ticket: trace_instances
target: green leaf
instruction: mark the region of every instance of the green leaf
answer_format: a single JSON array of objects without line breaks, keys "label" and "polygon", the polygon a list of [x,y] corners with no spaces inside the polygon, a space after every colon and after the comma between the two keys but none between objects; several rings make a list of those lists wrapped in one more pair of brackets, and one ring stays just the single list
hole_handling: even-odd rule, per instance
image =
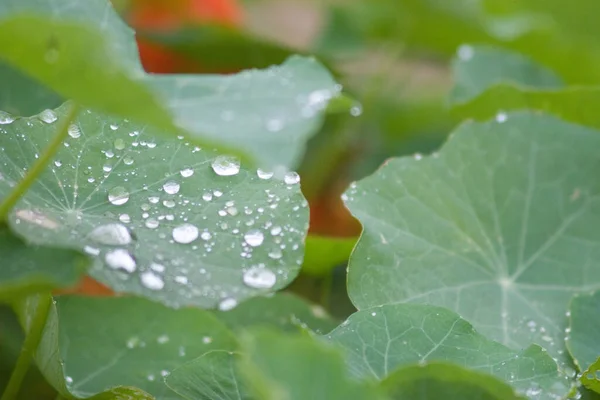
[{"label": "green leaf", "polygon": [[[118,292],[136,293],[173,306],[190,305],[213,308],[222,301],[230,307],[243,299],[285,287],[296,275],[302,262],[303,240],[307,229],[308,211],[295,174],[261,180],[255,169],[240,168],[218,161],[216,152],[198,148],[179,138],[164,139],[149,128],[84,110],[69,129],[69,136],[51,164],[19,202],[8,218],[14,230],[31,242],[59,248],[84,249],[95,261],[89,275]],[[63,119],[68,106],[48,112],[0,126],[4,151],[0,155],[0,198],[7,195],[55,134],[55,120]]]},{"label": "green leaf", "polygon": [[598,358],[589,368],[582,373],[581,380],[584,386],[593,391],[600,394],[600,358]]},{"label": "green leaf", "polygon": [[36,82],[26,75],[19,71],[0,61],[0,79],[3,83],[3,87],[0,93],[0,110],[2,110],[16,116],[29,116],[37,114],[45,109],[58,107],[62,103],[62,99],[57,94]]},{"label": "green leaf", "polygon": [[118,387],[99,394],[88,399],[91,400],[154,400],[154,397],[140,390],[135,388],[123,387]]},{"label": "green leaf", "polygon": [[239,371],[246,380],[247,386],[252,389],[257,398],[268,400],[284,399],[293,400],[321,400],[382,399],[374,387],[367,383],[354,381],[348,377],[341,353],[336,349],[309,337],[288,336],[269,331],[258,331],[253,334],[244,336],[244,359]]},{"label": "green leaf", "polygon": [[317,333],[327,333],[337,326],[337,322],[332,319],[320,305],[311,304],[296,296],[288,293],[279,293],[269,297],[256,297],[245,302],[230,311],[214,313],[218,318],[234,331],[240,331],[258,327],[265,327],[276,328],[285,332],[298,332],[305,327]]},{"label": "green leaf", "polygon": [[[227,328],[208,312],[196,309],[173,310],[147,300],[130,297],[112,298],[91,298],[66,296],[56,298],[56,304],[51,310],[42,341],[36,353],[37,364],[46,378],[62,395],[67,397],[86,398],[118,386],[129,386],[138,388],[162,400],[181,399],[163,384],[163,379],[170,371],[210,350],[236,348],[236,341]],[[35,307],[35,302],[30,301],[21,313],[21,319],[25,321]]]},{"label": "green leaf", "polygon": [[201,144],[218,144],[221,148],[231,149],[250,157],[263,167],[270,168],[278,165],[293,166],[301,159],[305,141],[320,126],[320,115],[329,100],[338,94],[339,88],[328,72],[317,62],[311,58],[292,57],[282,65],[264,70],[249,70],[232,76],[158,75],[145,74],[139,60],[132,30],[121,21],[107,0],[91,0],[83,2],[72,0],[7,0],[0,5],[0,56],[8,63],[40,81],[63,96],[99,110],[156,126],[170,132],[180,128]]},{"label": "green leaf", "polygon": [[554,72],[534,62],[526,56],[497,48],[478,46],[462,45],[458,52],[458,56],[453,62],[453,72],[455,85],[450,96],[450,101],[456,103],[464,103],[478,96],[491,86],[502,83],[548,90],[562,87],[562,81]]},{"label": "green leaf", "polygon": [[313,235],[309,235],[306,240],[305,256],[302,268],[302,272],[315,276],[321,276],[329,274],[336,267],[341,265],[347,261],[357,241],[357,237],[345,238],[333,237]]},{"label": "green leaf", "polygon": [[600,232],[593,227],[600,222],[599,183],[597,175],[600,132],[564,122],[554,117],[527,113],[503,115],[498,121],[465,124],[456,130],[440,152],[428,157],[392,159],[374,175],[357,184],[346,193],[350,210],[363,223],[364,231],[350,260],[348,284],[350,297],[359,309],[385,304],[406,302],[425,303],[451,308],[472,323],[481,333],[510,347],[522,348],[533,342],[544,346],[552,356],[568,362],[564,349],[564,332],[567,322],[565,314],[570,297],[575,293],[600,287],[600,269],[592,267],[600,253]]},{"label": "green leaf", "polygon": [[[381,383],[393,400],[427,400],[450,399],[473,400],[516,400],[521,399],[509,385],[489,375],[464,369],[455,365],[437,362],[420,365],[415,365],[401,368],[393,372]],[[531,390],[530,395],[536,395],[535,390]]]},{"label": "green leaf", "polygon": [[0,253],[2,257],[2,267],[0,271],[0,302],[10,302],[33,293],[71,286],[75,285],[90,263],[89,259],[76,251],[57,249],[26,244],[23,240],[15,236],[5,227],[0,226]]},{"label": "green leaf", "polygon": [[600,292],[596,292],[592,294],[575,295],[571,301],[569,313],[570,313],[570,324],[566,341],[567,347],[576,364],[580,371],[584,371],[597,361],[600,356]]},{"label": "green leaf", "polygon": [[236,367],[238,355],[234,353],[225,351],[211,351],[188,363],[174,370],[165,380],[167,385],[174,391],[189,400],[250,400],[255,398],[250,394],[244,382],[239,376]]},{"label": "green leaf", "polygon": [[448,361],[476,371],[491,374],[508,383],[519,392],[537,394],[531,398],[555,399],[568,393],[567,381],[562,382],[555,363],[545,350],[536,345],[532,345],[520,352],[514,351],[477,333],[470,324],[456,314],[443,308],[426,305],[398,304],[382,306],[360,311],[350,316],[348,320],[326,337],[331,342],[343,346],[347,353],[347,363],[352,375],[358,378],[386,379],[397,367],[430,361]]}]

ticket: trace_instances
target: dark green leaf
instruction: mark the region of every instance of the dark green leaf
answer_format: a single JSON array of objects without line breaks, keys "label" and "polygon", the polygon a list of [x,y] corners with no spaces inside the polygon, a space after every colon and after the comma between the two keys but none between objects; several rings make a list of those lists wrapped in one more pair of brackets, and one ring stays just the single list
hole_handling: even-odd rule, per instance
[{"label": "dark green leaf", "polygon": [[57,288],[62,288],[75,285],[90,264],[90,260],[80,253],[70,250],[56,249],[26,244],[23,240],[15,236],[4,226],[0,226],[0,251],[1,257],[0,280],[0,301],[14,301],[22,297],[41,291],[47,291]]},{"label": "dark green leaf", "polygon": [[[236,347],[235,339],[223,324],[208,312],[195,309],[173,310],[147,300],[127,297],[117,298],[88,298],[67,296],[57,298],[55,306],[51,310],[42,341],[36,355],[37,364],[47,379],[65,397],[87,398],[121,385],[135,387],[145,391],[161,400],[181,399],[163,384],[163,378],[173,369],[211,350],[222,349],[231,350]],[[30,300],[21,312],[21,318],[25,321],[35,307],[35,302]]]},{"label": "dark green leaf", "polygon": [[[455,365],[435,362],[426,364],[404,367],[394,371],[381,383],[393,400],[428,400],[449,399],[472,400],[517,400],[522,398],[515,394],[514,389],[503,382],[491,376],[481,373],[467,370]],[[532,390],[530,394],[534,395],[536,390]]]},{"label": "dark green leaf", "polygon": [[318,333],[325,333],[331,331],[337,324],[322,307],[308,302],[294,295],[286,293],[278,293],[271,297],[256,297],[245,302],[228,312],[217,312],[216,316],[234,331],[239,331],[260,326],[275,328],[289,332],[297,332],[304,328],[307,328]]},{"label": "dark green leaf", "polygon": [[[69,136],[51,164],[16,206],[9,218],[9,223],[18,233],[32,242],[49,246],[84,250],[96,260],[89,274],[118,292],[136,293],[174,306],[187,305],[214,307],[223,300],[230,307],[239,300],[285,287],[296,275],[302,262],[303,240],[307,227],[308,211],[295,174],[261,180],[256,170],[228,165],[214,164],[218,153],[198,148],[178,138],[166,139],[149,128],[84,110],[69,129]],[[47,111],[37,116],[0,126],[3,150],[0,154],[0,198],[7,195],[55,134],[57,121],[64,117],[66,106],[55,111]]]},{"label": "dark green leaf", "polygon": [[268,331],[258,331],[252,335],[246,335],[244,342],[244,360],[240,368],[242,376],[246,378],[247,386],[252,389],[257,398],[267,400],[287,399],[292,400],[348,400],[381,399],[379,393],[369,384],[351,380],[347,375],[343,359],[340,352],[336,349],[309,337],[287,336]]},{"label": "dark green leaf", "polygon": [[592,294],[575,295],[571,301],[569,313],[570,313],[570,325],[568,329],[567,342],[567,347],[574,360],[578,368],[582,371],[586,370],[591,365],[600,357],[600,292],[596,292]]},{"label": "dark green leaf", "polygon": [[371,177],[364,180],[347,192],[348,204],[352,212],[363,223],[364,231],[349,263],[349,295],[359,309],[385,304],[404,302],[426,303],[450,308],[471,322],[481,333],[510,347],[522,348],[533,342],[544,346],[553,357],[568,362],[564,346],[567,304],[574,293],[600,287],[600,269],[592,267],[600,254],[600,232],[593,227],[600,222],[600,183],[598,176],[600,132],[564,122],[551,116],[524,114],[503,114],[496,122],[465,124],[455,131],[440,153],[420,159],[403,158],[392,160]]},{"label": "dark green leaf", "polygon": [[554,399],[565,395],[569,392],[568,382],[562,379],[552,358],[539,346],[533,345],[520,352],[514,351],[477,333],[470,324],[456,314],[443,308],[426,305],[397,304],[378,307],[360,311],[354,314],[338,328],[325,337],[331,342],[343,346],[347,352],[347,363],[352,375],[358,378],[386,379],[397,367],[430,361],[445,361],[457,364],[479,372],[490,374],[509,383],[513,388],[522,393],[529,393],[533,399]]},{"label": "dark green leaf", "polygon": [[234,353],[225,351],[211,351],[188,363],[174,370],[166,379],[167,386],[187,399],[192,400],[250,400],[255,398],[249,394],[244,381],[240,379],[236,366],[238,355]]},{"label": "dark green leaf", "polygon": [[582,373],[581,381],[588,389],[592,390],[597,393],[600,393],[600,358],[598,358],[589,368]]},{"label": "dark green leaf", "polygon": [[40,81],[63,96],[94,108],[156,126],[172,132],[180,128],[202,144],[216,144],[249,156],[261,166],[269,168],[279,165],[294,166],[303,154],[305,140],[320,126],[320,115],[330,99],[338,94],[339,88],[327,71],[313,59],[293,57],[281,66],[261,70],[249,70],[233,76],[146,75],[140,64],[132,30],[121,21],[107,0],[90,0],[83,2],[76,0],[7,0],[0,5],[0,56],[8,63]]},{"label": "dark green leaf", "polygon": [[140,390],[135,388],[123,387],[117,387],[119,388],[114,388],[107,391],[94,396],[87,400],[154,400],[154,397]]},{"label": "dark green leaf", "polygon": [[453,71],[455,86],[450,96],[451,103],[464,103],[478,96],[491,86],[502,83],[539,89],[556,89],[562,86],[562,80],[550,70],[534,62],[524,55],[503,50],[497,48],[463,45],[459,50],[453,66]]}]

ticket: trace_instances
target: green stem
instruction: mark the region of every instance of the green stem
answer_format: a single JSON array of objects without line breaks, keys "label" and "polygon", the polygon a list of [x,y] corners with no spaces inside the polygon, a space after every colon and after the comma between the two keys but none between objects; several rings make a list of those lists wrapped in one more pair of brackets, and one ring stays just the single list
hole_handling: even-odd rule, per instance
[{"label": "green stem", "polygon": [[10,211],[36,180],[46,167],[51,160],[56,154],[59,148],[68,134],[68,130],[69,126],[76,116],[80,107],[75,102],[71,103],[66,115],[62,119],[57,129],[57,133],[48,146],[37,160],[31,167],[24,177],[13,189],[0,205],[0,221],[5,221]]},{"label": "green stem", "polygon": [[44,329],[47,320],[50,307],[52,303],[52,297],[48,294],[40,294],[38,303],[30,328],[25,339],[15,366],[5,390],[2,396],[1,400],[14,400],[17,396],[21,385],[43,334]]}]

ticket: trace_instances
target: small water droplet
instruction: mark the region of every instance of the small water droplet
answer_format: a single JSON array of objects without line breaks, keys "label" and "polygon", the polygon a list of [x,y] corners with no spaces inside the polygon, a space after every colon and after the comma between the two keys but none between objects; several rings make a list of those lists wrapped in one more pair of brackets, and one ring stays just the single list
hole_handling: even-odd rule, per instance
[{"label": "small water droplet", "polygon": [[127,214],[122,214],[119,216],[119,220],[124,223],[129,223],[131,220],[130,216]]},{"label": "small water droplet", "polygon": [[211,201],[213,196],[212,193],[208,192],[205,192],[202,196],[203,200],[206,201]]},{"label": "small water droplet", "polygon": [[172,236],[174,240],[178,243],[183,244],[187,244],[192,242],[197,239],[199,235],[199,231],[197,227],[189,223],[185,223],[174,228],[172,232]]},{"label": "small water droplet", "polygon": [[110,124],[110,126],[109,126],[111,130],[116,131],[118,129],[118,125],[114,124]]},{"label": "small water droplet", "polygon": [[181,176],[185,178],[192,176],[194,174],[194,170],[191,168],[185,168],[180,171]]},{"label": "small water droplet", "polygon": [[164,283],[163,279],[152,271],[146,271],[140,274],[140,278],[142,285],[151,290],[160,290],[164,287]]},{"label": "small water droplet", "polygon": [[280,249],[275,249],[268,253],[268,256],[273,259],[281,259],[282,255],[282,253]]},{"label": "small water droplet", "polygon": [[272,172],[265,171],[261,169],[257,169],[257,176],[261,179],[267,180],[273,177],[274,173]]},{"label": "small water droplet", "polygon": [[81,131],[78,125],[74,124],[70,124],[68,128],[68,135],[72,138],[79,138],[81,135]]},{"label": "small water droplet", "polygon": [[69,376],[65,376],[65,380],[67,384],[67,385],[71,385],[73,382],[73,378]]},{"label": "small water droplet", "polygon": [[175,276],[174,279],[175,282],[181,284],[185,285],[188,284],[188,278],[185,276]]},{"label": "small water droplet", "polygon": [[55,166],[58,167],[62,166],[62,162],[59,160],[55,160],[54,163]]},{"label": "small water droplet", "polygon": [[100,254],[100,249],[89,246],[85,246],[84,248],[84,252],[87,254],[91,255],[96,256]]},{"label": "small water droplet", "polygon": [[247,286],[258,289],[266,289],[270,288],[274,286],[276,282],[276,276],[274,272],[268,269],[259,267],[252,267],[245,272],[243,276],[243,281]]},{"label": "small water droplet", "polygon": [[217,175],[224,176],[232,176],[238,174],[240,170],[240,161],[236,157],[230,156],[217,156],[213,161],[211,165],[213,170]]},{"label": "small water droplet", "polygon": [[118,150],[123,150],[125,147],[125,142],[123,139],[119,138],[116,138],[113,144],[115,149]]},{"label": "small water droplet", "polygon": [[350,108],[350,115],[356,117],[362,115],[363,110],[361,105],[355,105]]},{"label": "small water droplet", "polygon": [[149,218],[145,223],[145,226],[150,229],[154,229],[158,227],[159,225],[159,221],[153,218]]},{"label": "small water droplet", "polygon": [[209,336],[205,336],[202,338],[202,342],[205,344],[209,344],[212,343],[213,339]]},{"label": "small water droplet", "polygon": [[300,182],[300,177],[298,173],[293,171],[289,171],[291,172],[286,173],[284,177],[284,181],[287,185],[291,185],[296,184]]},{"label": "small water droplet", "polygon": [[206,232],[202,232],[200,236],[203,240],[207,241],[211,239],[212,238],[212,234],[210,232],[204,231]]},{"label": "small water droplet", "polygon": [[282,231],[282,228],[279,226],[275,226],[270,230],[271,235],[275,236],[279,235]]},{"label": "small water droplet", "polygon": [[133,158],[129,157],[130,156],[125,156],[123,159],[123,163],[126,165],[132,165],[134,162]]},{"label": "small water droplet", "polygon": [[236,302],[238,301],[233,298],[224,298],[218,305],[218,309],[221,311],[227,311],[231,310],[236,307],[238,303]]},{"label": "small water droplet", "polygon": [[169,194],[176,194],[179,192],[180,188],[180,184],[174,181],[167,181],[163,186],[164,191]]},{"label": "small water droplet", "polygon": [[89,237],[96,242],[107,245],[125,245],[131,243],[132,239],[131,235],[128,229],[124,225],[115,223],[111,223],[103,225],[97,227],[90,232]]},{"label": "small water droplet", "polygon": [[506,113],[502,111],[501,111],[497,113],[495,118],[497,123],[502,123],[506,122],[506,121],[508,117]]},{"label": "small water droplet", "polygon": [[135,271],[137,266],[135,260],[131,254],[127,250],[121,249],[116,249],[106,253],[105,260],[109,267],[116,269],[122,269],[127,272],[131,273]]},{"label": "small water droplet", "polygon": [[254,229],[249,231],[244,235],[244,239],[250,246],[255,247],[259,246],[263,243],[264,239],[264,235],[263,234],[260,230]]},{"label": "small water droplet", "polygon": [[58,118],[55,112],[49,109],[45,109],[47,110],[42,111],[38,116],[41,121],[45,123],[50,124],[54,123]]},{"label": "small water droplet", "polygon": [[8,113],[3,111],[0,111],[0,125],[6,125],[10,124],[15,121],[15,117]]},{"label": "small water droplet", "polygon": [[129,192],[125,188],[121,186],[117,186],[109,190],[108,195],[108,199],[111,204],[119,206],[124,204],[128,202],[129,198]]}]

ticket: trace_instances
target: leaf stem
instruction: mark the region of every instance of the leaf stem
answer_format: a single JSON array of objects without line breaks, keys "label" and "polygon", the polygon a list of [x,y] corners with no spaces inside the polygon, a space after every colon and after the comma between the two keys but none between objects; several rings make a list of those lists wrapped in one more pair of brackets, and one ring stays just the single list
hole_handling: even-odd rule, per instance
[{"label": "leaf stem", "polygon": [[78,103],[72,102],[69,107],[67,113],[60,122],[55,136],[41,155],[31,167],[23,178],[13,189],[0,205],[0,221],[5,221],[10,211],[43,171],[52,158],[54,157],[67,135],[69,126],[76,116],[79,110]]},{"label": "leaf stem", "polygon": [[1,400],[14,400],[17,396],[23,380],[27,372],[31,362],[42,336],[47,319],[49,310],[52,303],[52,298],[50,294],[40,294],[38,303],[31,325],[23,344],[14,369],[11,375],[10,379],[2,396]]}]

